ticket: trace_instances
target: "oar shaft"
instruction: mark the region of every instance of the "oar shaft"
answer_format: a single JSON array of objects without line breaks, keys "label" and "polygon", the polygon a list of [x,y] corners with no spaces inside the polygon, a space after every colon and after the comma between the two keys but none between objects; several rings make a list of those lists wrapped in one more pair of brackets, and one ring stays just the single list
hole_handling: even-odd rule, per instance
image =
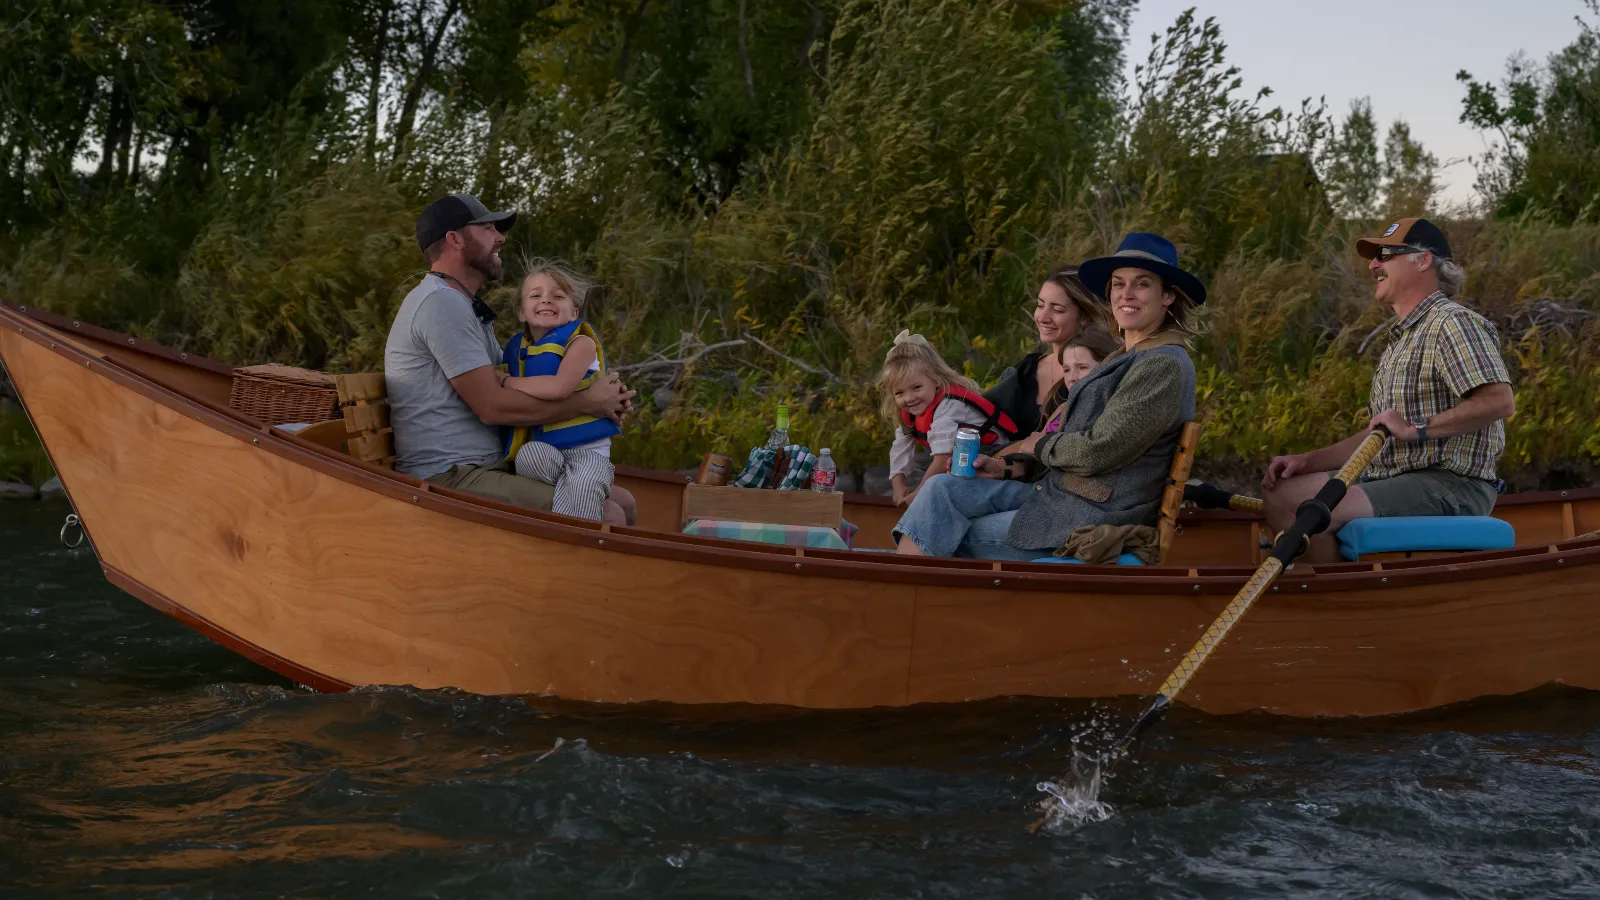
[{"label": "oar shaft", "polygon": [[1325,531],[1331,522],[1332,510],[1343,498],[1349,487],[1379,451],[1388,435],[1387,429],[1380,427],[1364,440],[1341,469],[1324,484],[1315,497],[1301,504],[1294,523],[1278,537],[1272,552],[1179,663],[1157,691],[1157,697],[1133,725],[1118,748],[1112,762],[1119,760],[1142,732],[1166,710],[1235,625],[1301,551],[1307,536]]}]

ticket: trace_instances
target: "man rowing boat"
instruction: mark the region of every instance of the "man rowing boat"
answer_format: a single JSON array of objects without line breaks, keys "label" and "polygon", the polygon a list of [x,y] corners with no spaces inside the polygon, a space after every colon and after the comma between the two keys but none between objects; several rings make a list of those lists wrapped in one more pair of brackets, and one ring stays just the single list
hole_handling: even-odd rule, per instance
[{"label": "man rowing boat", "polygon": [[1335,510],[1327,532],[1313,539],[1306,561],[1339,561],[1332,533],[1353,519],[1370,517],[1488,515],[1496,500],[1495,464],[1506,444],[1503,420],[1515,413],[1514,397],[1493,324],[1452,299],[1462,288],[1466,274],[1453,258],[1444,232],[1424,218],[1405,218],[1390,226],[1381,237],[1360,239],[1355,246],[1376,281],[1375,297],[1395,311],[1388,344],[1371,383],[1368,428],[1336,444],[1307,453],[1275,457],[1262,480],[1268,527],[1278,532],[1292,524],[1299,505],[1314,495],[1375,426],[1386,425],[1393,435]]}]

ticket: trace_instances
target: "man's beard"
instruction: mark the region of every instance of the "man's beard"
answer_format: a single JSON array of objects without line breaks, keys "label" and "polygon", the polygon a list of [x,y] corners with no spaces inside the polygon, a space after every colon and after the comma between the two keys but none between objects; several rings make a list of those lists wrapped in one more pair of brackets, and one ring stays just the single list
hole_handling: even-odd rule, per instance
[{"label": "man's beard", "polygon": [[466,264],[481,273],[488,282],[498,281],[503,275],[503,263],[495,258],[492,242],[486,241],[482,243],[473,242],[465,259]]}]

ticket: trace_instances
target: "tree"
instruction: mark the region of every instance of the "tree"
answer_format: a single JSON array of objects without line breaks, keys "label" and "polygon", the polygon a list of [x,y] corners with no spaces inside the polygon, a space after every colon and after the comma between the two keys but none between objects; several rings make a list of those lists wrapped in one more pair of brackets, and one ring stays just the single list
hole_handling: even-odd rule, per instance
[{"label": "tree", "polygon": [[[1463,69],[1456,77],[1466,86],[1461,121],[1492,134],[1493,143],[1478,166],[1478,188],[1501,215],[1517,215],[1532,211],[1561,223],[1600,220],[1600,25],[1579,19],[1580,36],[1541,67],[1515,55],[1508,61],[1506,75],[1500,86],[1477,80]],[[1600,0],[1585,0],[1590,14],[1600,18]]]},{"label": "tree", "polygon": [[1383,160],[1383,205],[1387,218],[1393,219],[1409,216],[1424,216],[1428,214],[1438,190],[1437,175],[1439,167],[1437,158],[1412,137],[1408,123],[1397,119],[1391,126],[1385,140]]},{"label": "tree", "polygon": [[1376,126],[1369,97],[1352,101],[1349,112],[1330,143],[1325,180],[1336,208],[1342,216],[1367,219],[1375,215],[1383,171],[1380,167]]}]

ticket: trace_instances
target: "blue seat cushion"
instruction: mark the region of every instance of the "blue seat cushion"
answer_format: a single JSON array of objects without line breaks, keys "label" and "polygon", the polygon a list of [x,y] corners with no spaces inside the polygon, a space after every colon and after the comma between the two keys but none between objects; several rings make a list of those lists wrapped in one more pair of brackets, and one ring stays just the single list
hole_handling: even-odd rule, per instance
[{"label": "blue seat cushion", "polygon": [[1348,523],[1337,534],[1341,555],[1348,560],[1356,560],[1367,554],[1419,551],[1466,551],[1511,548],[1515,542],[1514,528],[1508,523],[1493,517],[1465,516],[1425,516],[1409,517],[1363,518]]},{"label": "blue seat cushion", "polygon": [[[1075,557],[1046,557],[1032,560],[1036,563],[1083,564],[1083,561]],[[1122,553],[1116,560],[1116,565],[1137,566],[1144,565],[1136,555],[1129,553]]]}]

